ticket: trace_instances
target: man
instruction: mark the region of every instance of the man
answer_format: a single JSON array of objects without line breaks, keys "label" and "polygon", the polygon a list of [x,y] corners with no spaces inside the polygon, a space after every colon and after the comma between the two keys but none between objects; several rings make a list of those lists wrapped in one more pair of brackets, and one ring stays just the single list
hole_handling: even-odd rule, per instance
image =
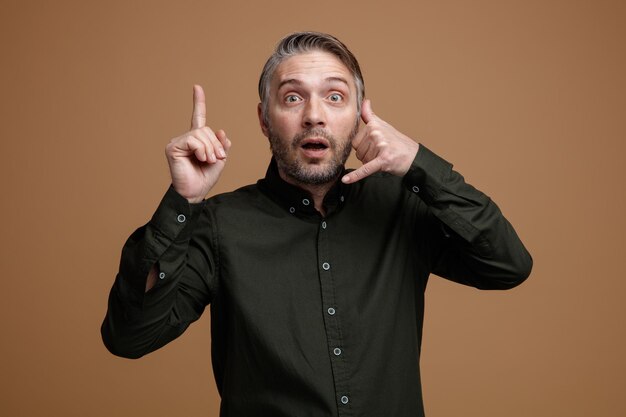
[{"label": "man", "polygon": [[[165,150],[173,182],[149,223],[132,234],[123,249],[120,270],[110,294],[108,312],[102,327],[103,340],[112,353],[134,359],[161,347],[181,334],[210,303],[214,376],[222,399],[220,416],[423,416],[419,364],[425,288],[430,273],[482,289],[508,289],[521,283],[530,273],[532,259],[499,209],[489,198],[463,181],[450,164],[400,132],[373,113],[370,101],[364,99],[364,85],[359,65],[345,45],[330,35],[306,32],[286,36],[266,63],[259,84],[258,116],[263,133],[269,140],[273,157],[264,180],[229,193],[203,200],[223,170],[231,144],[224,131],[213,132],[206,124],[204,90],[195,85],[192,130],[172,140]],[[343,168],[352,147],[363,165],[352,172]]]}]

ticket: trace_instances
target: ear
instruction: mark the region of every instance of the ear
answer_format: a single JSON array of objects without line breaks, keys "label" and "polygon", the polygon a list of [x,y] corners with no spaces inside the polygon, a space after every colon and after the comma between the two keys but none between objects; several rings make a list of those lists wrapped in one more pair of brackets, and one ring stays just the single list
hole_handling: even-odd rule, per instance
[{"label": "ear", "polygon": [[263,133],[266,137],[269,137],[269,131],[268,127],[265,122],[263,117],[262,104],[258,103],[257,109],[257,113],[259,121],[260,126]]}]

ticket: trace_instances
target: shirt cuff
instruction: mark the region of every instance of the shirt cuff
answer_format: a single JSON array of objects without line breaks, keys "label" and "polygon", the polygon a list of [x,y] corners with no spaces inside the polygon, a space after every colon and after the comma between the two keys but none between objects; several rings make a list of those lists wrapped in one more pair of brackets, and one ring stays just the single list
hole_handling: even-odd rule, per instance
[{"label": "shirt cuff", "polygon": [[431,151],[420,143],[418,152],[403,180],[407,189],[419,196],[428,205],[432,205],[440,192],[445,179],[450,173],[452,169],[452,165]]},{"label": "shirt cuff", "polygon": [[156,211],[153,215],[149,223],[151,227],[157,230],[159,235],[164,239],[171,242],[186,238],[192,228],[187,227],[197,216],[205,202],[190,204],[186,198],[182,196],[171,186],[170,186],[161,201]]}]

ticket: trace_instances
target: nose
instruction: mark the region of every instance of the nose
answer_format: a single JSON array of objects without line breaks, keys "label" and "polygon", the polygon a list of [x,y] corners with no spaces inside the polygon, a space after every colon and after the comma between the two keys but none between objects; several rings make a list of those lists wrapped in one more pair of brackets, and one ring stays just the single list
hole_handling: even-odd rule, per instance
[{"label": "nose", "polygon": [[312,97],[306,103],[304,107],[304,111],[302,119],[302,126],[305,128],[324,127],[326,124],[326,119],[324,110],[323,105],[319,99]]}]

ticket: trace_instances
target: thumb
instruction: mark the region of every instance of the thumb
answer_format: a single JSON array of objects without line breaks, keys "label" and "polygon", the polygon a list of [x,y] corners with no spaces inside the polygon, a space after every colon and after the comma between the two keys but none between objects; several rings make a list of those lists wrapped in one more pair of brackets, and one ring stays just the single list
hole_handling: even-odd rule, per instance
[{"label": "thumb", "polygon": [[367,99],[365,99],[362,104],[361,113],[361,117],[364,123],[367,124],[371,121],[376,117],[372,109],[371,104],[371,100]]}]

